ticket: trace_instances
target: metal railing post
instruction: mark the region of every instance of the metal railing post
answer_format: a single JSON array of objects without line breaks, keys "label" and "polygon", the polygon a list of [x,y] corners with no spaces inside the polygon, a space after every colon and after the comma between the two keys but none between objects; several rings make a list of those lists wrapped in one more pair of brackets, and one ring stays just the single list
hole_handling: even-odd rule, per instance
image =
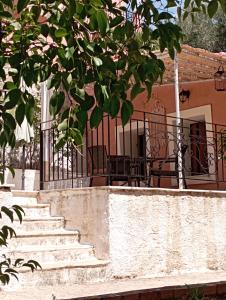
[{"label": "metal railing post", "polygon": [[182,164],[182,151],[181,132],[181,119],[180,114],[179,87],[179,83],[178,64],[178,60],[176,50],[175,52],[174,65],[175,85],[175,94],[176,114],[176,129],[177,133],[176,136],[177,142],[176,140],[177,145],[178,165],[178,173],[179,189],[184,189],[183,173]]},{"label": "metal railing post", "polygon": [[43,139],[42,124],[40,124],[40,131],[39,129],[40,135],[40,190],[43,190],[44,188],[44,168],[43,164],[44,162],[43,153],[44,155],[43,146]]}]

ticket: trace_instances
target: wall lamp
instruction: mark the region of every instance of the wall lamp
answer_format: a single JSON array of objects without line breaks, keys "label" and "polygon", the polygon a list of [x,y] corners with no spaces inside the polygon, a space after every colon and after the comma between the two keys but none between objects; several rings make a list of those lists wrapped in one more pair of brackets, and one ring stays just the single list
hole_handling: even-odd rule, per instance
[{"label": "wall lamp", "polygon": [[190,93],[190,92],[191,91],[187,90],[182,89],[182,90],[179,94],[179,98],[181,103],[183,103],[187,101],[189,101]]},{"label": "wall lamp", "polygon": [[224,67],[221,65],[220,65],[216,73],[214,74],[215,88],[216,91],[225,91],[226,89],[226,72],[224,71]]}]

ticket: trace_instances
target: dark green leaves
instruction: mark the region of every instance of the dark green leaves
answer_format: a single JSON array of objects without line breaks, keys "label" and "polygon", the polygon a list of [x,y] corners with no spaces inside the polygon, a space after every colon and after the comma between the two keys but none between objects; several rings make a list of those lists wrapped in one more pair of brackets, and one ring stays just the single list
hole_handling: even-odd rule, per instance
[{"label": "dark green leaves", "polygon": [[73,144],[77,146],[81,146],[83,144],[83,140],[80,130],[76,128],[70,128],[69,133],[70,139]]},{"label": "dark green leaves", "polygon": [[22,264],[24,265],[21,266],[30,268],[32,272],[33,272],[39,268],[42,269],[41,266],[37,261],[33,260],[28,260],[28,262]]},{"label": "dark green leaves", "polygon": [[109,29],[108,19],[106,13],[102,10],[98,10],[96,13],[96,17],[98,25],[98,30],[99,28],[100,33],[104,35]]},{"label": "dark green leaves", "polygon": [[58,125],[58,129],[59,131],[63,131],[67,129],[68,127],[68,120],[66,119],[64,119],[63,122],[62,122]]},{"label": "dark green leaves", "polygon": [[131,92],[131,100],[133,100],[138,94],[142,93],[145,89],[146,88],[142,88],[139,83],[135,83],[137,84],[133,85]]},{"label": "dark green leaves", "polygon": [[7,6],[11,8],[13,8],[13,0],[2,0],[1,2]]},{"label": "dark green leaves", "polygon": [[50,114],[54,116],[55,116],[59,113],[62,108],[64,104],[65,98],[65,96],[63,92],[55,92],[52,96],[50,100],[50,105],[49,110],[50,108]]},{"label": "dark green leaves", "polygon": [[16,127],[16,123],[14,118],[10,113],[4,112],[2,115],[3,120],[5,125],[9,128],[14,131]]},{"label": "dark green leaves", "polygon": [[218,6],[218,2],[217,0],[213,0],[209,2],[207,9],[209,17],[212,18],[215,14],[217,12]]},{"label": "dark green leaves", "polygon": [[103,112],[101,108],[97,106],[96,106],[92,112],[90,119],[90,124],[91,128],[97,128],[101,121],[103,117]]},{"label": "dark green leaves", "polygon": [[[22,98],[22,94],[20,90],[18,89],[11,89],[7,95],[7,100],[5,104],[5,109],[10,109],[14,108],[17,104],[18,103],[20,102]],[[12,86],[13,86],[13,85],[9,83],[5,86],[8,87],[8,88]]]},{"label": "dark green leaves", "polygon": [[19,13],[29,4],[30,0],[18,0],[17,5],[17,10]]},{"label": "dark green leaves", "polygon": [[110,27],[114,27],[118,25],[124,21],[124,17],[122,16],[118,16],[114,18],[113,18],[110,23]]},{"label": "dark green leaves", "polygon": [[67,30],[65,28],[62,28],[58,29],[55,31],[55,35],[57,38],[61,38],[67,36],[68,34]]},{"label": "dark green leaves", "polygon": [[17,107],[15,115],[17,123],[20,125],[21,125],[24,119],[25,115],[25,108],[26,108],[24,103],[22,103]]},{"label": "dark green leaves", "polygon": [[121,112],[122,125],[125,126],[131,116],[133,112],[133,107],[131,102],[129,101],[124,101],[122,105]]},{"label": "dark green leaves", "polygon": [[[194,16],[203,6],[208,7],[208,13],[210,17],[214,15],[220,3],[225,12],[225,0],[185,0],[184,5],[180,5],[177,0],[166,0],[163,7],[159,8],[157,1],[127,1],[130,5],[130,13],[125,14],[125,6],[117,6],[116,2],[109,0],[104,1],[100,0],[84,1],[68,0],[62,6],[60,1],[48,0],[19,0],[15,2],[11,0],[1,0],[0,5],[1,30],[5,33],[1,41],[0,70],[0,78],[4,85],[3,104],[1,108],[2,120],[0,124],[0,146],[10,142],[11,146],[15,144],[14,130],[17,124],[21,125],[25,116],[31,125],[34,119],[35,99],[29,90],[48,80],[48,87],[53,94],[50,100],[50,113],[59,123],[59,130],[58,149],[68,143],[79,145],[82,141],[80,133],[83,134],[89,115],[91,127],[98,127],[105,113],[115,118],[121,112],[123,126],[128,121],[133,112],[133,100],[145,91],[145,97],[150,97],[153,84],[163,75],[164,67],[154,54],[153,49],[166,50],[173,59],[175,51],[180,51],[180,43],[183,37],[181,29],[174,20],[174,14],[170,14],[168,8],[173,6],[182,18],[190,15]],[[22,90],[21,82],[26,83]],[[16,16],[12,12],[15,7]]]}]

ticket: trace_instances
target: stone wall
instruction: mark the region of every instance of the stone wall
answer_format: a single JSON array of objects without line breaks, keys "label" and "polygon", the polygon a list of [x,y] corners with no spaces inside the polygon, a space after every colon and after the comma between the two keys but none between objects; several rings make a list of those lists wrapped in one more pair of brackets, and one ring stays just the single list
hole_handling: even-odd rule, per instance
[{"label": "stone wall", "polygon": [[66,219],[66,228],[80,229],[82,241],[93,243],[97,250],[97,257],[111,260],[109,272],[113,278],[137,277],[146,276],[150,277],[163,276],[170,274],[179,274],[191,272],[204,272],[212,270],[226,270],[226,192],[198,191],[185,191],[161,189],[145,189],[125,187],[101,187],[95,188],[76,189],[40,192],[40,202],[50,202],[52,215],[63,215]]}]

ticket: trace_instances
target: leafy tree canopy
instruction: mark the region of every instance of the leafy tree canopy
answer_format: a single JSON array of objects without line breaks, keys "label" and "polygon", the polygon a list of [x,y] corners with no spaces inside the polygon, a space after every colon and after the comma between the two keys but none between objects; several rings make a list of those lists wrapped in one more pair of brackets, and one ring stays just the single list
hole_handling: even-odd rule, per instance
[{"label": "leafy tree canopy", "polygon": [[185,20],[180,22],[179,25],[182,29],[182,30],[185,35],[184,42],[192,46],[202,48],[214,52],[219,52],[223,51],[226,52],[226,16],[222,10],[219,10],[212,19],[208,18],[204,13],[199,13],[193,23],[190,17]]},{"label": "leafy tree canopy", "polygon": [[[180,18],[185,18],[189,15],[193,16],[199,11],[207,11],[209,17],[213,17],[219,7],[226,12],[226,0],[165,0],[164,5],[158,0],[122,0],[117,3],[112,0],[2,0],[0,4],[0,77],[4,84],[2,94],[4,101],[0,108],[1,119],[0,124],[0,145],[9,144],[15,146],[15,139],[14,130],[17,124],[21,124],[25,116],[31,125],[33,121],[34,99],[28,88],[48,80],[48,87],[54,91],[50,103],[50,110],[53,116],[58,118],[59,122],[58,128],[61,133],[58,143],[58,149],[68,140],[78,145],[82,142],[82,134],[88,118],[88,112],[91,111],[90,123],[92,127],[97,127],[105,112],[114,117],[120,112],[123,124],[127,122],[133,111],[132,100],[146,88],[150,97],[152,85],[164,73],[164,63],[154,55],[152,46],[158,44],[161,51],[168,49],[170,56],[174,57],[174,50],[179,51],[182,34],[181,28],[176,23],[173,15],[169,11],[177,11]],[[27,89],[21,87],[22,80],[26,85]],[[137,32],[141,38],[137,41]]]}]

